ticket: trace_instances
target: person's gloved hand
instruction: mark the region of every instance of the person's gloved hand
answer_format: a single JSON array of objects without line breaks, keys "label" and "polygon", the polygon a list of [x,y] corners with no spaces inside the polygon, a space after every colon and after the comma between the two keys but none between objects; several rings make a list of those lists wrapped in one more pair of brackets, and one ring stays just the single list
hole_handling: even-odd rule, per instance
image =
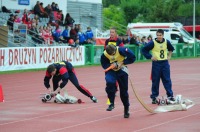
[{"label": "person's gloved hand", "polygon": [[118,68],[118,66],[117,62],[113,62],[108,68],[103,71],[106,72],[112,69]]},{"label": "person's gloved hand", "polygon": [[58,93],[52,92],[50,93],[51,97],[55,97],[57,94]]},{"label": "person's gloved hand", "polygon": [[65,85],[63,82],[60,84],[60,88],[62,89]]},{"label": "person's gloved hand", "polygon": [[117,63],[119,69],[123,66],[123,62],[117,62]]},{"label": "person's gloved hand", "polygon": [[116,62],[114,62],[110,65],[114,65],[114,68],[112,69],[117,69],[118,67],[118,63]]},{"label": "person's gloved hand", "polygon": [[50,88],[50,84],[45,82],[44,83],[45,86],[48,90]]}]

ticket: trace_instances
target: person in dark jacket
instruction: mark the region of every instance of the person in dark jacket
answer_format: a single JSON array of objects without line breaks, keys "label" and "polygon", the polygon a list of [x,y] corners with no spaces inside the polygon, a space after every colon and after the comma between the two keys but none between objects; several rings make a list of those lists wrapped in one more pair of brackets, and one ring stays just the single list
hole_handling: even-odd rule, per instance
[{"label": "person in dark jacket", "polygon": [[[44,83],[45,87],[51,91],[49,82],[53,75],[53,80],[52,78],[53,84],[53,93],[55,94],[59,94],[60,90],[64,88],[68,82],[69,79],[75,87],[83,94],[88,97],[95,103],[99,102],[98,101],[97,98],[92,95],[89,90],[88,90],[82,85],[80,85],[76,76],[75,71],[73,66],[70,62],[66,61],[59,61],[61,62],[54,63],[50,65],[47,67],[46,74],[44,78]],[[59,85],[59,83],[62,79],[62,81]]]},{"label": "person in dark jacket", "polygon": [[72,27],[74,22],[76,21],[71,17],[69,13],[67,13],[65,19],[64,25],[66,25]]},{"label": "person in dark jacket", "polygon": [[[124,44],[120,38],[118,38],[117,33],[117,31],[115,27],[111,27],[113,28],[110,28],[110,38],[108,38],[105,42],[104,49],[105,49],[107,45],[112,45],[122,47],[124,47]],[[115,87],[117,93],[118,89],[118,83],[116,80],[116,89]]]},{"label": "person in dark jacket", "polygon": [[124,106],[124,118],[129,118],[129,103],[128,84],[128,70],[126,65],[128,64],[132,64],[135,60],[136,58],[133,52],[129,49],[128,48],[115,46],[111,44],[112,45],[107,45],[105,50],[103,54],[101,56],[101,64],[102,66],[105,71],[106,89],[105,88],[108,97],[110,101],[110,104],[106,110],[108,111],[112,111],[114,109],[115,105],[114,100],[115,102],[116,83],[117,80],[119,84],[120,93],[120,97],[122,102]]},{"label": "person in dark jacket", "polygon": [[13,30],[14,20],[14,16],[15,15],[11,14],[9,19],[7,20],[7,24],[10,30]]},{"label": "person in dark jacket", "polygon": [[110,29],[110,38],[105,41],[104,49],[107,45],[113,44],[111,45],[123,47],[124,45],[121,39],[117,37],[116,27],[115,29],[114,27]]}]

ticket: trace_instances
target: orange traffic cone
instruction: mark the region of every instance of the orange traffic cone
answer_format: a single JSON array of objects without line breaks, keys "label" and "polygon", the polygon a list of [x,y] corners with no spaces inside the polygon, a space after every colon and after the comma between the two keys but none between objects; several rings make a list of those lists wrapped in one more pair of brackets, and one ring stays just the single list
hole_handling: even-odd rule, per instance
[{"label": "orange traffic cone", "polygon": [[4,99],[2,87],[0,84],[0,102],[4,102]]}]

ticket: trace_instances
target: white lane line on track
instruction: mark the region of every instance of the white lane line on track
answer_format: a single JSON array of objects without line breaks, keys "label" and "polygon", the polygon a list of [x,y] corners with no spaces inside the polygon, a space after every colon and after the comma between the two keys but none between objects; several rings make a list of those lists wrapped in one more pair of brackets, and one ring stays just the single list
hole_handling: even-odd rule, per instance
[{"label": "white lane line on track", "polygon": [[65,113],[68,112],[70,112],[82,110],[86,109],[91,108],[99,107],[99,104],[98,106],[88,107],[83,108],[74,110],[65,111],[52,114],[45,115],[41,116],[33,117],[34,118],[29,118],[21,120],[9,122],[8,123],[4,123],[0,124],[0,126],[11,124],[25,121],[36,119],[46,117],[52,116]]},{"label": "white lane line on track", "polygon": [[75,127],[88,124],[91,123],[92,123],[104,120],[112,118],[119,116],[122,116],[122,114],[118,114],[118,115],[111,116],[103,118],[90,121],[82,123],[81,123],[74,125],[73,125],[66,127],[61,128],[48,131],[46,132],[54,132],[66,129]]},{"label": "white lane line on track", "polygon": [[193,116],[200,114],[200,112],[196,112],[198,113],[191,114],[180,118],[178,118],[165,122],[155,125],[149,127],[143,128],[135,131],[133,132],[138,132],[149,129],[163,125],[176,121],[187,118]]},{"label": "white lane line on track", "polygon": [[[31,118],[20,120],[6,123],[0,124],[0,126],[7,125],[15,123],[19,123],[20,122],[32,120],[40,118],[52,116],[65,113],[70,112],[82,110],[90,108],[93,108],[101,106],[102,105],[98,105],[98,106],[89,107],[73,110],[65,111],[52,114],[41,116],[39,116]],[[87,122],[71,126],[67,127],[64,128],[63,129],[74,127],[81,125],[82,125],[94,122],[99,121],[106,119],[109,119],[115,117],[123,115],[121,114],[117,114],[119,115],[112,116],[105,118],[103,118]],[[139,111],[144,111],[143,107],[142,109],[140,109],[136,111],[130,112],[132,113],[141,112]],[[193,113],[192,115],[186,116],[184,117],[188,117],[194,115]],[[138,107],[140,104],[137,104]],[[178,118],[178,119],[182,119],[183,118]],[[196,113],[199,114],[200,112]],[[174,120],[175,122],[177,119]],[[58,130],[61,130],[63,128],[60,129]],[[51,131],[53,132],[55,130]],[[161,124],[163,124],[162,122]]]},{"label": "white lane line on track", "polygon": [[[80,109],[65,111],[56,113],[47,115],[39,116],[31,118],[24,119],[22,120],[14,121],[6,123],[4,123],[0,124],[0,126],[7,125],[11,124],[16,123],[27,121],[36,119],[46,117],[52,116],[65,113],[70,112],[76,111],[80,111],[86,109],[87,109],[91,108],[89,109],[101,106],[99,104],[98,106],[88,107]],[[105,118],[105,119],[114,117],[123,115],[121,114],[117,114],[119,115],[112,116]],[[132,112],[133,113],[137,112],[144,111],[144,109],[142,109]],[[102,119],[97,119],[100,120]]]},{"label": "white lane line on track", "polygon": [[[79,126],[84,125],[91,123],[92,123],[103,120],[112,118],[120,115],[121,117],[121,114],[113,116],[111,116],[106,118],[102,118],[97,120],[90,121],[78,124],[66,127],[61,128],[59,129],[55,129],[47,132],[54,132],[66,129]],[[192,116],[200,114],[200,112],[186,116],[182,117],[183,118],[178,118],[170,121],[161,123],[150,127],[148,127],[134,131],[135,132],[143,131],[144,130],[155,127],[159,126],[172,122],[186,118]]]}]

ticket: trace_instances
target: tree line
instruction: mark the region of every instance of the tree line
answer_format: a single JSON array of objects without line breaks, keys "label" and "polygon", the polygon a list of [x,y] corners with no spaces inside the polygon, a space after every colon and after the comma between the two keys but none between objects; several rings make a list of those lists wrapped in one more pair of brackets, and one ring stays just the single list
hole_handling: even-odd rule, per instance
[{"label": "tree line", "polygon": [[[121,25],[122,27],[126,27],[128,23],[139,22],[177,22],[177,18],[182,17],[192,17],[193,15],[193,0],[103,0],[103,9],[104,27],[117,26]],[[196,17],[200,18],[200,0],[196,0],[195,4],[196,8],[195,13],[196,11]]]}]

